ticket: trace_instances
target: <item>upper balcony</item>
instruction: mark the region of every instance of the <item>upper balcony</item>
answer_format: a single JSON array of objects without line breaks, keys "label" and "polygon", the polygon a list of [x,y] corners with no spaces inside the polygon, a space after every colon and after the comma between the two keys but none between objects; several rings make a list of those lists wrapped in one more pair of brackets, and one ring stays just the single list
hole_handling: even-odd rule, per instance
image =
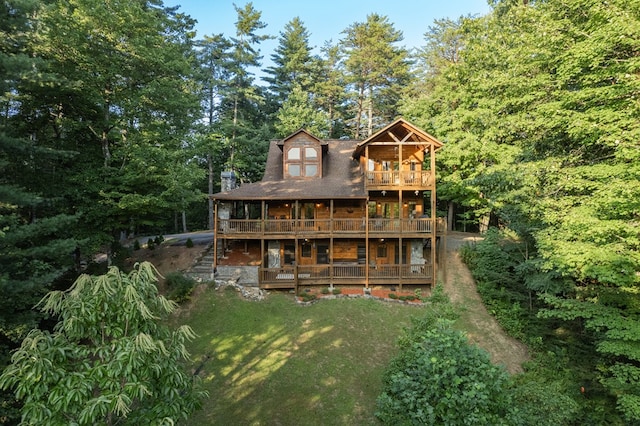
[{"label": "upper balcony", "polygon": [[391,188],[402,189],[425,189],[433,186],[433,174],[429,171],[365,171],[366,181],[365,179],[367,190],[378,189],[387,189]]},{"label": "upper balcony", "polygon": [[[217,230],[218,235],[230,238],[246,239],[263,238],[320,238],[331,237],[344,238],[355,237],[362,238],[367,235],[372,238],[388,238],[402,236],[414,238],[428,238],[434,231],[433,221],[429,218],[400,219],[372,218],[367,221],[363,219],[269,219],[265,220],[255,219],[219,219]],[[435,220],[437,225],[436,234],[443,234],[446,229],[444,218],[439,218]]]},{"label": "upper balcony", "polygon": [[[217,234],[232,238],[250,239],[259,238],[305,238],[312,237],[316,238],[329,237],[364,237],[367,233],[371,237],[399,236],[416,237],[422,236],[426,237],[434,231],[433,221],[429,218],[400,219],[376,218],[363,219],[323,219],[319,220],[295,219],[269,219],[265,220],[223,219],[218,220]],[[436,220],[438,234],[445,232],[447,228],[443,217]]]}]

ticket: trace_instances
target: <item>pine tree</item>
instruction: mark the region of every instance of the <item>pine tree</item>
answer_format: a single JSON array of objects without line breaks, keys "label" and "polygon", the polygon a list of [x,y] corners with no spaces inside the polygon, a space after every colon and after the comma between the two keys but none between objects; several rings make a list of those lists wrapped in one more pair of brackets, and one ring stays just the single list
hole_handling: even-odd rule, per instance
[{"label": "pine tree", "polygon": [[274,66],[269,67],[264,70],[269,76],[263,79],[269,84],[268,88],[275,98],[276,104],[282,106],[296,85],[304,92],[311,92],[317,66],[317,59],[312,56],[309,44],[309,34],[299,17],[295,17],[285,25],[285,31],[280,33],[279,43],[271,57]]},{"label": "pine tree", "polygon": [[410,80],[409,68],[410,64],[408,50],[396,45],[403,40],[402,32],[395,29],[385,16],[370,14],[365,23],[354,23],[342,32],[346,35],[341,41],[341,47],[345,56],[345,69],[351,97],[350,117],[353,137],[357,139],[371,135],[374,128],[389,122],[395,118],[398,112],[398,102],[401,97],[403,88]]}]

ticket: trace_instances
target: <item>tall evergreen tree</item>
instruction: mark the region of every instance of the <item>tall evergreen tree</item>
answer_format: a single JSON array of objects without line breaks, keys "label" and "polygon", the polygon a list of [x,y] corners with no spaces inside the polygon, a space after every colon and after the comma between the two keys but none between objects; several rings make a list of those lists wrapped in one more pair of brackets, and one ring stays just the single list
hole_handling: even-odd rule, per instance
[{"label": "tall evergreen tree", "polygon": [[[59,206],[65,203],[50,184],[60,181],[65,166],[77,156],[72,152],[49,146],[33,131],[32,122],[36,119],[32,114],[27,121],[21,113],[23,104],[30,101],[28,94],[22,91],[24,84],[37,85],[43,93],[50,83],[39,74],[44,62],[34,57],[28,41],[35,22],[31,19],[39,6],[37,2],[5,1],[0,3],[0,107],[2,113],[0,117],[0,295],[0,369],[4,369],[9,359],[9,353],[43,317],[31,309],[48,289],[73,269],[73,253],[80,242],[69,231],[76,226],[78,218]],[[0,392],[0,420],[12,422],[17,415],[16,404],[8,393]]]},{"label": "tall evergreen tree", "polygon": [[329,133],[329,118],[327,113],[317,108],[314,104],[311,95],[299,86],[295,85],[281,108],[278,112],[275,127],[280,137],[285,137],[299,129],[303,128],[320,138],[327,138]]},{"label": "tall evergreen tree", "polygon": [[238,17],[236,24],[236,37],[231,37],[231,58],[229,70],[229,83],[227,87],[223,103],[223,116],[221,120],[221,129],[229,145],[228,167],[240,174],[241,179],[252,180],[256,178],[252,170],[254,164],[250,157],[257,152],[265,151],[264,147],[260,147],[260,132],[256,130],[260,125],[262,114],[259,107],[264,101],[262,90],[255,86],[251,69],[260,66],[262,57],[259,48],[259,44],[271,36],[257,34],[268,25],[261,21],[261,12],[256,10],[250,1],[242,9],[234,4]]},{"label": "tall evergreen tree", "polygon": [[358,139],[372,134],[374,128],[390,121],[398,114],[398,104],[405,86],[410,80],[409,68],[410,64],[408,50],[396,44],[403,40],[402,32],[395,29],[386,16],[371,14],[364,23],[354,23],[342,32],[346,35],[340,42],[345,56],[345,69],[351,95],[350,117],[353,137]]},{"label": "tall evergreen tree", "polygon": [[213,229],[213,223],[214,207],[213,200],[210,196],[214,193],[215,183],[228,154],[220,136],[220,123],[225,92],[227,82],[230,77],[231,55],[230,50],[232,42],[220,34],[210,36],[206,36],[197,43],[198,53],[197,57],[200,67],[199,79],[202,84],[201,98],[205,115],[205,125],[200,130],[197,140],[198,152],[206,159],[208,200],[208,229]]},{"label": "tall evergreen tree", "polygon": [[344,117],[345,116],[344,105],[347,95],[345,91],[346,82],[340,46],[326,42],[321,49],[321,53],[319,77],[316,79],[313,89],[316,104],[328,115],[329,125],[329,137],[334,138],[338,138],[348,136],[345,128]]},{"label": "tall evergreen tree", "polygon": [[295,17],[285,25],[284,32],[280,32],[279,43],[271,57],[273,65],[264,70],[268,76],[263,79],[268,83],[268,90],[274,95],[277,106],[283,104],[296,86],[306,93],[311,90],[314,78],[314,73],[317,69],[317,59],[313,57],[311,52],[312,48],[309,44],[309,33],[299,17]]}]

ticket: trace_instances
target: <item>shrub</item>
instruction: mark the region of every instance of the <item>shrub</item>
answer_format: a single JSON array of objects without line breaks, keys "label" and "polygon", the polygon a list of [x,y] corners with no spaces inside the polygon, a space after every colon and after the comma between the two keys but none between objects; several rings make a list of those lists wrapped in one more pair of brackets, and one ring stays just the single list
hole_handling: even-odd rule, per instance
[{"label": "shrub", "polygon": [[342,293],[340,288],[334,287],[332,291],[332,292],[334,295],[338,295]]},{"label": "shrub", "polygon": [[437,283],[433,290],[432,289],[431,296],[427,299],[431,302],[437,304],[448,303],[449,299],[447,295],[445,294],[444,289],[442,283],[438,282],[440,283]]},{"label": "shrub", "polygon": [[161,235],[159,235],[154,238],[155,245],[159,245],[163,243],[161,242],[164,242],[164,237]]},{"label": "shrub", "polygon": [[133,244],[133,250],[136,251],[140,249],[141,248],[140,244],[138,240],[135,240]]},{"label": "shrub", "polygon": [[303,302],[308,302],[312,301],[316,299],[316,295],[304,292],[306,293],[301,294],[303,295],[299,295]]},{"label": "shrub", "polygon": [[149,238],[147,242],[147,248],[150,250],[154,250],[155,248],[155,244],[153,239]]},{"label": "shrub", "polygon": [[322,294],[328,295],[330,293],[330,289],[328,288],[323,288],[321,291]]},{"label": "shrub", "polygon": [[187,239],[185,244],[187,248],[193,248],[194,246],[193,240],[190,238]]},{"label": "shrub", "polygon": [[388,297],[391,299],[398,299],[398,295],[394,293],[389,293]]},{"label": "shrub", "polygon": [[383,379],[383,392],[378,398],[376,415],[385,425],[410,424],[450,424],[485,425],[514,424],[515,414],[510,395],[506,390],[508,375],[504,370],[492,364],[487,353],[475,346],[469,345],[464,334],[451,328],[451,321],[439,319],[434,322],[428,330],[420,334],[393,359]]},{"label": "shrub", "polygon": [[180,303],[188,300],[195,286],[196,282],[192,279],[178,272],[172,272],[166,275],[167,297],[171,300]]}]

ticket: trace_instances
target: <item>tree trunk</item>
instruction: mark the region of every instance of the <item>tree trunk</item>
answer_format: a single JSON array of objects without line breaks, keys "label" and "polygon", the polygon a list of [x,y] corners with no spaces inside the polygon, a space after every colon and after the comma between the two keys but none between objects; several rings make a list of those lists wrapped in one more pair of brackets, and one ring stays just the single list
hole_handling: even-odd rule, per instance
[{"label": "tree trunk", "polygon": [[455,210],[455,204],[453,201],[449,201],[448,204],[448,213],[447,222],[448,231],[454,231],[455,225],[455,214],[454,216]]},{"label": "tree trunk", "polygon": [[364,84],[360,84],[357,102],[357,106],[355,136],[356,140],[360,139],[360,132],[363,110],[365,89]]},{"label": "tree trunk", "polygon": [[368,111],[368,118],[367,137],[368,137],[372,135],[373,125],[373,91],[372,87],[369,87]]},{"label": "tree trunk", "polygon": [[213,229],[214,224],[213,223],[214,206],[212,197],[213,193],[214,182],[213,169],[213,162],[211,154],[207,154],[208,172],[208,193],[209,197],[208,202],[208,229]]},{"label": "tree trunk", "polygon": [[186,215],[186,211],[184,210],[183,209],[181,214],[182,216],[182,231],[183,233],[187,233],[188,231],[187,226]]}]

